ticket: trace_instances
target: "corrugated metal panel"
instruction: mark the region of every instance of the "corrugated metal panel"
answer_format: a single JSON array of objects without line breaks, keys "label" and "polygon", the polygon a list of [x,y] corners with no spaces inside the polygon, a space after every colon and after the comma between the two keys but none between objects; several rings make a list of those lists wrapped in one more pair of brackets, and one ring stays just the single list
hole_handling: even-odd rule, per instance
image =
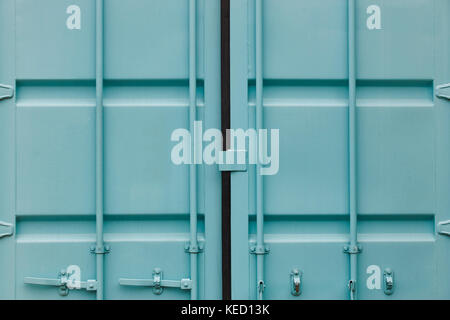
[{"label": "corrugated metal panel", "polygon": [[[408,299],[450,298],[447,256],[449,238],[438,233],[438,223],[449,219],[449,110],[448,100],[435,97],[435,86],[449,82],[450,29],[447,18],[450,10],[448,1],[416,0],[412,1],[298,0],[264,0],[246,1],[232,0],[231,24],[232,128],[280,129],[280,168],[278,174],[261,178],[252,167],[248,172],[232,172],[232,261],[234,298],[295,299]],[[300,294],[295,296],[294,283],[301,279]],[[393,292],[388,288],[393,273]]]}]

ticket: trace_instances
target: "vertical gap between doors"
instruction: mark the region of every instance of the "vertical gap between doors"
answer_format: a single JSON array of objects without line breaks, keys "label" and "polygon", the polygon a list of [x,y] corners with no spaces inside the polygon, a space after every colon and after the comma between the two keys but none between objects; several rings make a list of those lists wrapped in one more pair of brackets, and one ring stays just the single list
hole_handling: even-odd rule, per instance
[{"label": "vertical gap between doors", "polygon": [[[222,134],[224,138],[223,149],[226,150],[228,145],[227,129],[230,129],[230,0],[221,0],[221,122]],[[231,181],[230,172],[222,172],[222,249],[222,296],[223,300],[231,300]]]}]

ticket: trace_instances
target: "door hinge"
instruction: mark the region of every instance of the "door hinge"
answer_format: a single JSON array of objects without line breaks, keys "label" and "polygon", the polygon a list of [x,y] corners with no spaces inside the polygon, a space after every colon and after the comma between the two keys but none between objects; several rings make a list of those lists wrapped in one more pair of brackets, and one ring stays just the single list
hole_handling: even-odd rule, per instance
[{"label": "door hinge", "polygon": [[438,234],[448,236],[450,236],[450,230],[446,230],[445,229],[447,226],[450,229],[450,220],[446,220],[448,221],[443,221],[439,222],[437,226],[437,230]]},{"label": "door hinge", "polygon": [[0,90],[0,100],[9,99],[14,97],[14,88],[12,86],[8,85],[0,84],[0,89],[4,89],[8,91],[7,92],[6,94],[1,94],[3,90]]},{"label": "door hinge", "polygon": [[159,268],[155,268],[152,275],[154,279],[131,279],[123,278],[119,279],[119,284],[123,286],[151,287],[153,288],[153,293],[156,295],[161,295],[163,292],[163,288],[167,287],[168,288],[178,288],[184,290],[188,290],[192,289],[192,279],[170,280],[163,280],[163,271]]},{"label": "door hinge", "polygon": [[448,84],[443,84],[436,87],[436,95],[438,98],[450,100],[450,83],[446,83]]},{"label": "door hinge", "polygon": [[0,233],[0,238],[11,236],[14,234],[14,228],[13,224],[8,223],[1,221],[0,220],[0,225],[1,229],[5,229],[1,232]]},{"label": "door hinge", "polygon": [[83,289],[87,291],[97,291],[97,281],[95,280],[79,281],[71,279],[71,274],[68,274],[66,270],[62,270],[56,279],[52,278],[25,277],[24,282],[25,284],[45,286],[53,286],[58,288],[58,293],[62,296],[67,296],[71,290],[79,290]]}]

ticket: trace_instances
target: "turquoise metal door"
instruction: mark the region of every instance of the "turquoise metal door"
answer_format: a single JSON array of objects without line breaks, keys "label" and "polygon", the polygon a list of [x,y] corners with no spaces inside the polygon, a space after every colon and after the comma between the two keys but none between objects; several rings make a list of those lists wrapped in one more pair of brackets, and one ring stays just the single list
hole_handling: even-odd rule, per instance
[{"label": "turquoise metal door", "polygon": [[449,259],[450,179],[450,104],[449,100],[450,62],[450,2],[445,0],[319,0],[231,0],[231,128],[279,129],[279,169],[277,174],[260,176],[259,172],[265,165],[250,166],[248,171],[231,172],[232,296],[238,299],[450,299]]},{"label": "turquoise metal door", "polygon": [[214,166],[179,166],[170,161],[172,130],[192,127],[195,120],[201,120],[206,128],[220,127],[220,2],[215,0],[40,0],[0,0],[0,83],[4,84],[0,89],[0,253],[0,270],[4,279],[0,287],[0,299],[220,299],[220,173]]},{"label": "turquoise metal door", "polygon": [[220,127],[220,0],[0,0],[0,245],[1,299],[221,299],[221,171],[231,171],[231,286],[233,299],[450,299],[449,251],[450,239],[450,5],[448,0],[231,0],[231,128],[248,136],[248,147],[239,142],[230,145],[228,154],[240,159],[262,159],[256,164],[178,164],[171,159],[174,132],[184,128],[195,136],[197,121],[201,121],[204,129]]}]

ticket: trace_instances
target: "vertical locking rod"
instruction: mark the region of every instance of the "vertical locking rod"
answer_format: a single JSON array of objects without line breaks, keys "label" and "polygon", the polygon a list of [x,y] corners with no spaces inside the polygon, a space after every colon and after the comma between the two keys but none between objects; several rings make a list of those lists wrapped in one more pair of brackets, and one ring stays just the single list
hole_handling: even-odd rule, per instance
[{"label": "vertical locking rod", "polygon": [[358,250],[357,237],[357,223],[356,200],[356,51],[355,44],[356,40],[355,35],[355,0],[348,0],[348,56],[349,90],[349,111],[348,115],[349,127],[348,133],[349,141],[349,200],[350,222],[350,252],[349,256],[350,262],[350,279],[348,284],[350,293],[350,299],[354,301],[357,297],[356,295],[357,283],[357,254]]},{"label": "vertical locking rod", "polygon": [[[191,155],[190,176],[190,244],[189,248],[190,258],[191,280],[192,280],[191,299],[196,301],[198,298],[198,269],[198,261],[197,257],[199,252],[199,248],[197,236],[197,173],[195,161],[195,139],[193,139],[193,143],[191,143]],[[197,89],[196,60],[196,0],[189,0],[189,96],[190,100],[189,105],[189,111],[190,131],[194,135],[196,116],[197,99],[196,94]]]},{"label": "vertical locking rod", "polygon": [[103,300],[103,291],[104,251],[103,226],[103,0],[97,0],[96,3],[96,251],[96,261],[97,281],[98,285],[97,290],[97,300]]},{"label": "vertical locking rod", "polygon": [[[262,0],[256,0],[256,129],[258,133],[263,126],[263,55],[262,51],[263,49]],[[256,175],[256,207],[257,211],[256,220],[257,227],[256,242],[256,252],[264,252],[264,223],[263,200],[263,177],[261,173],[261,164],[258,160]],[[259,300],[263,300],[263,293],[265,285],[264,280],[264,254],[256,254],[257,264],[257,296]],[[263,148],[261,141],[259,141],[258,151],[261,156],[262,153],[260,149]]]}]

